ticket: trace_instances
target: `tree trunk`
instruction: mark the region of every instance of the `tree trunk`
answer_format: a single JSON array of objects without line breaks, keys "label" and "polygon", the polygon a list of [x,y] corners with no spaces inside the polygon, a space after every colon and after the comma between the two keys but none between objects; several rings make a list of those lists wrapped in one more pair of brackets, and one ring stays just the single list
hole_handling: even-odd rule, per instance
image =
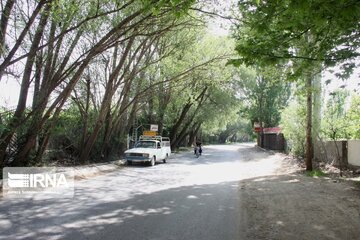
[{"label": "tree trunk", "polygon": [[262,121],[262,118],[260,118],[260,134],[259,132],[260,136],[260,147],[263,148],[264,148],[265,145],[264,144],[265,135],[264,134],[264,129]]},{"label": "tree trunk", "polygon": [[200,129],[201,125],[201,123],[196,123],[198,124],[194,124],[194,127],[192,131],[190,132],[189,137],[188,147],[193,146],[191,145],[195,143],[195,139]]},{"label": "tree trunk", "polygon": [[[201,98],[198,98],[199,103],[194,112],[190,117],[186,123],[184,124],[183,129],[180,131],[179,136],[171,143],[176,147],[178,147],[180,143],[184,141],[185,137],[189,134],[188,129],[191,124],[194,120],[198,112],[201,107],[204,100],[204,96],[206,91],[206,87],[203,92],[198,96]],[[193,129],[196,124],[195,124],[192,127]]]},{"label": "tree trunk", "polygon": [[[0,66],[0,80],[5,70],[9,65],[12,59],[23,42],[23,41],[26,36],[26,35],[30,29],[31,25],[35,22],[36,18],[43,6],[46,2],[46,0],[41,0],[38,4],[25,26],[20,34],[13,47],[3,61]],[[49,3],[48,6],[50,5]]]},{"label": "tree trunk", "polygon": [[176,135],[178,131],[178,130],[183,122],[186,116],[192,105],[192,103],[189,103],[185,104],[178,119],[173,126],[170,132],[170,137],[169,135],[171,142],[171,148],[173,149],[177,146],[175,145],[176,141]]},{"label": "tree trunk", "polygon": [[[148,105],[147,109],[148,113],[147,120],[148,124],[154,124],[154,119],[153,115],[154,107],[154,92],[155,91],[151,90],[148,95],[148,97],[147,101]],[[150,75],[149,82],[149,86],[151,86],[153,81],[152,77]]]},{"label": "tree trunk", "polygon": [[265,144],[264,143],[264,137],[265,139],[264,132],[264,127],[263,120],[264,122],[263,115],[263,108],[264,100],[263,93],[262,91],[259,100],[258,99],[259,104],[259,111],[260,113],[258,117],[259,122],[260,126],[260,147],[263,148],[264,148]]},{"label": "tree trunk", "polygon": [[82,134],[81,136],[79,145],[78,150],[79,152],[85,145],[85,143],[88,132],[88,119],[90,103],[91,87],[90,77],[89,76],[86,80],[86,100],[84,112],[82,117],[83,119]]},{"label": "tree trunk", "polygon": [[99,115],[92,133],[87,140],[84,149],[81,150],[80,157],[80,162],[85,162],[87,161],[93,146],[101,129],[103,126],[105,119],[106,121],[106,116],[111,106],[112,98],[115,92],[116,81],[123,66],[124,66],[126,57],[128,56],[135,39],[135,37],[132,37],[127,44],[124,52],[119,63],[118,64],[111,74],[109,78],[102,103],[100,110]]},{"label": "tree trunk", "polygon": [[310,73],[307,77],[306,81],[307,93],[307,106],[306,135],[306,161],[305,159],[306,166],[306,170],[308,171],[312,171],[312,163],[314,152],[313,148],[312,133],[312,109],[313,105],[312,98],[312,77]]},{"label": "tree trunk", "polygon": [[41,162],[41,160],[43,156],[49,142],[50,137],[50,133],[46,132],[42,139],[39,142],[39,146],[37,150],[35,158],[35,162],[37,163]]},{"label": "tree trunk", "polygon": [[318,138],[321,127],[321,92],[321,76],[320,72],[316,74],[315,75],[313,79],[313,117],[312,122],[313,120],[312,131],[312,137],[314,152],[316,151],[314,150],[321,148],[321,144]]},{"label": "tree trunk", "polygon": [[190,125],[189,124],[185,124],[177,137],[174,142],[170,143],[173,144],[175,148],[178,148],[180,145],[185,139],[188,134],[189,136],[189,132],[187,131]]},{"label": "tree trunk", "polygon": [[[13,117],[9,124],[9,130],[5,132],[0,138],[6,140],[1,143],[0,150],[0,161],[5,161],[5,152],[8,145],[12,137],[15,132],[15,129],[23,119],[24,112],[26,108],[27,97],[30,84],[31,80],[31,74],[34,62],[36,56],[36,52],[41,40],[49,15],[50,5],[48,5],[44,11],[41,16],[38,26],[35,33],[33,41],[30,48],[29,55],[26,62],[23,75],[17,107]],[[29,160],[23,158],[21,154],[20,158],[16,157],[12,164],[16,166],[21,166],[25,164]]]},{"label": "tree trunk", "polygon": [[[102,152],[110,152],[110,142],[114,129],[119,129],[119,125],[124,118],[127,118],[124,115],[129,106],[129,95],[131,88],[132,83],[136,75],[138,65],[143,57],[147,48],[151,45],[146,45],[148,39],[145,39],[137,48],[133,53],[129,53],[134,42],[135,38],[133,36],[128,43],[124,53],[120,61],[118,66],[114,65],[114,71],[112,75],[115,73],[114,92],[120,85],[125,77],[126,79],[124,85],[124,87],[118,100],[114,112],[115,118],[110,116],[110,120],[109,118],[106,126],[110,127],[105,131],[104,140],[102,144]],[[122,66],[124,66],[123,74],[116,80],[118,74]],[[128,55],[130,59],[127,65],[125,65],[125,60]],[[129,74],[128,72],[132,64],[133,68]],[[122,130],[126,130],[123,126]],[[120,132],[120,136],[124,135]],[[133,64],[134,60],[137,63]]]},{"label": "tree trunk", "polygon": [[8,0],[2,12],[1,18],[0,29],[0,57],[4,55],[3,54],[5,50],[5,38],[8,24],[8,20],[10,16],[10,14],[15,2],[15,0]]},{"label": "tree trunk", "polygon": [[[177,133],[187,114],[193,104],[193,103],[189,101],[187,104],[185,104],[178,119],[173,126],[170,133],[171,147],[173,149],[175,149],[176,145],[175,146],[176,141],[176,137]],[[202,101],[205,94],[207,90],[207,87],[205,87],[196,99],[196,101]]]},{"label": "tree trunk", "polygon": [[113,121],[111,111],[110,107],[106,116],[105,125],[105,129],[102,146],[101,151],[101,158],[103,159],[107,159],[109,156],[111,150],[110,147],[110,142],[112,134],[113,128]]},{"label": "tree trunk", "polygon": [[87,162],[90,155],[90,153],[95,143],[99,133],[105,122],[107,113],[109,111],[111,103],[112,93],[111,95],[112,90],[108,89],[105,94],[105,96],[103,100],[102,106],[100,110],[99,115],[95,124],[93,131],[87,139],[84,148],[80,150],[80,155],[79,160],[82,164],[83,163]]},{"label": "tree trunk", "polygon": [[[66,101],[70,95],[72,90],[80,78],[83,72],[93,58],[95,56],[102,52],[111,42],[107,41],[116,34],[119,38],[125,33],[120,31],[122,31],[124,26],[136,17],[140,15],[142,11],[141,10],[132,14],[121,21],[117,26],[112,29],[99,41],[92,47],[85,59],[84,59],[76,64],[72,64],[73,71],[77,66],[79,66],[76,72],[72,76],[68,83],[63,90],[51,104],[47,109],[40,122],[37,126],[43,126],[46,121],[51,117],[53,111],[60,113],[59,112]],[[0,146],[0,160],[4,159],[7,142],[11,141],[11,137],[12,136],[8,135],[0,138],[2,140]],[[6,68],[7,64],[11,59],[18,46],[16,44],[22,41],[18,40],[6,59],[0,66],[0,71]],[[60,80],[56,83],[58,84],[62,83],[60,81],[63,76],[61,76],[61,71],[62,67],[60,67],[57,73],[55,73],[53,78]],[[40,12],[41,5],[40,4],[44,4],[45,1],[41,1],[37,8]],[[135,28],[137,24],[134,24],[124,32],[128,32],[130,28],[131,29]],[[53,122],[56,121],[57,117],[53,117],[51,126],[53,126]],[[32,142],[29,138],[28,145],[30,146]],[[138,23],[147,18],[147,16],[137,22]],[[28,59],[32,56],[29,52]],[[60,65],[65,67],[64,62]],[[30,149],[32,148],[27,146],[26,149]],[[69,55],[66,55],[65,58],[70,57]],[[33,16],[36,14],[34,10]],[[1,166],[4,162],[0,162]],[[31,23],[27,24],[31,26]],[[45,102],[46,105],[49,102]],[[5,151],[1,151],[2,148]]]}]

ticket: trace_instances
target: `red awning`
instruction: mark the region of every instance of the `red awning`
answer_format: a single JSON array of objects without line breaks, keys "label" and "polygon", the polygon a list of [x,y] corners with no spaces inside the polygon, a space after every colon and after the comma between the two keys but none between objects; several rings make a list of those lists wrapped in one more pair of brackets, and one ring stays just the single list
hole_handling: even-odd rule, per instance
[{"label": "red awning", "polygon": [[272,127],[270,128],[264,128],[263,131],[265,133],[274,133],[276,134],[281,133],[281,128],[279,127]]}]

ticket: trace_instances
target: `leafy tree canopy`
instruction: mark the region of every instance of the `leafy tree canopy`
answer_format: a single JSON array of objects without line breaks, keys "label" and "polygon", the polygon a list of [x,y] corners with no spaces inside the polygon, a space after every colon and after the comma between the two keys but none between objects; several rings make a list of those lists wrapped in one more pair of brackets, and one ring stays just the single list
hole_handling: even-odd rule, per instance
[{"label": "leafy tree canopy", "polygon": [[270,127],[277,126],[280,120],[280,111],[286,106],[290,93],[290,85],[284,81],[284,74],[279,69],[271,67],[258,69],[245,68],[245,66],[241,66],[235,74],[237,78],[237,85],[239,97],[243,102],[243,106],[241,107],[243,115],[248,117],[252,123],[257,122],[263,122],[265,127]]},{"label": "leafy tree canopy", "polygon": [[242,63],[251,64],[258,63],[269,64],[281,62],[287,62],[290,58],[293,64],[298,64],[299,74],[303,68],[307,68],[317,62],[330,66],[341,63],[345,73],[350,71],[356,65],[348,60],[354,60],[359,56],[360,16],[360,2],[356,0],[338,0],[334,1],[324,0],[285,0],[281,1],[275,0],[258,1],[250,0],[245,1],[241,0],[238,4],[242,21],[234,28],[234,36],[237,41],[237,45],[236,50],[241,57],[230,62],[238,65]]}]

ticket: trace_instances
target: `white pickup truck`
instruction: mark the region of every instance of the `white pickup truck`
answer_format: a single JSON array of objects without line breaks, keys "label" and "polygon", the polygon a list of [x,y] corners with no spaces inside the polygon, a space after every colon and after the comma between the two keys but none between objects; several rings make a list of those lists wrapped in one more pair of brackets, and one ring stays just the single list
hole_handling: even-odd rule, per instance
[{"label": "white pickup truck", "polygon": [[171,154],[170,139],[166,137],[156,136],[141,136],[139,140],[136,144],[134,148],[125,151],[125,158],[128,165],[132,165],[132,163],[147,163],[151,166],[155,165],[157,161],[161,160],[165,163]]}]

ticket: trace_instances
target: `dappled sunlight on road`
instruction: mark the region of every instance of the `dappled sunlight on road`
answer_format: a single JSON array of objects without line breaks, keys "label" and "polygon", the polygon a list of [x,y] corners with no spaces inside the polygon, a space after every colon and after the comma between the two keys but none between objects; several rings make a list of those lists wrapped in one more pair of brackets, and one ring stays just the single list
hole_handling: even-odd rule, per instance
[{"label": "dappled sunlight on road", "polygon": [[[30,200],[1,200],[0,205],[0,239],[24,239],[29,238],[44,239],[83,239],[87,236],[96,236],[95,240],[101,238],[98,232],[104,232],[107,226],[127,226],[127,224],[137,225],[140,218],[144,220],[157,219],[161,216],[189,214],[190,208],[201,209],[209,205],[215,206],[213,214],[221,216],[218,212],[234,211],[235,206],[220,204],[219,196],[230,196],[229,192],[235,194],[231,203],[235,202],[239,180],[270,175],[279,167],[282,158],[275,154],[270,154],[257,148],[252,144],[234,145],[205,146],[203,155],[197,158],[190,152],[185,152],[173,155],[166,164],[159,163],[153,167],[138,165],[126,167],[118,171],[75,182],[75,199]],[[183,235],[181,228],[178,233]],[[225,194],[218,194],[223,190]],[[183,226],[188,223],[182,222]],[[216,240],[216,235],[212,238]]]},{"label": "dappled sunlight on road", "polygon": [[[224,146],[213,146],[204,148],[204,154],[197,159],[192,152],[186,152],[172,156],[167,164],[158,164],[154,167],[150,167],[139,165],[128,167],[122,171],[112,173],[89,180],[81,181],[77,184],[77,196],[84,201],[91,199],[99,199],[103,201],[126,200],[140,194],[148,194],[168,189],[190,186],[208,184],[217,184],[225,182],[238,181],[248,178],[251,178],[273,174],[280,165],[282,158],[275,154],[269,154],[258,149],[251,145],[228,145]],[[88,183],[90,180],[99,191],[83,191]],[[245,148],[239,153],[239,147]],[[102,193],[106,191],[106,196]]]}]

